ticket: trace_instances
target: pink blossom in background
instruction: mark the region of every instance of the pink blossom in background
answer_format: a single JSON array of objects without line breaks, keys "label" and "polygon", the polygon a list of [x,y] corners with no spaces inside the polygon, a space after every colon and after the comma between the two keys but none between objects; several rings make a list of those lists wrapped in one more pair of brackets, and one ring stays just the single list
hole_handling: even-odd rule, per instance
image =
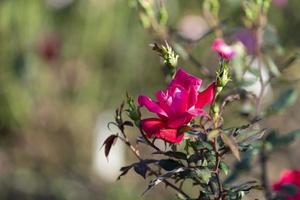
[{"label": "pink blossom in background", "polygon": [[234,34],[233,38],[236,40],[241,42],[246,48],[248,53],[250,54],[254,54],[256,50],[256,39],[255,32],[249,29],[242,29],[240,30]]},{"label": "pink blossom in background", "polygon": [[149,138],[159,138],[171,143],[177,143],[182,141],[184,134],[178,131],[179,128],[188,124],[195,116],[207,116],[206,112],[202,108],[207,105],[211,104],[213,100],[215,92],[215,84],[213,83],[203,91],[199,92],[202,80],[189,74],[182,69],[179,69],[176,74],[174,79],[171,82],[165,91],[160,90],[156,94],[156,101],[154,101],[148,97],[143,95],[139,96],[138,101],[141,106],[145,106],[149,111],[157,114],[158,118],[148,118],[141,120],[141,127],[145,132]]},{"label": "pink blossom in background", "polygon": [[212,45],[212,50],[213,50],[218,53],[221,57],[227,60],[232,59],[234,57],[235,53],[232,47],[231,46],[226,44],[222,38],[218,38],[216,39],[215,39]]},{"label": "pink blossom in background", "polygon": [[[286,170],[281,173],[280,180],[272,185],[273,190],[278,192],[282,195],[284,196],[284,200],[300,200],[300,170]],[[291,185],[291,184],[297,187],[298,188],[298,192],[294,195],[292,196],[283,191],[282,190],[283,186],[287,185]]]},{"label": "pink blossom in background", "polygon": [[287,6],[288,2],[288,0],[272,0],[273,5],[279,7],[283,7]]}]

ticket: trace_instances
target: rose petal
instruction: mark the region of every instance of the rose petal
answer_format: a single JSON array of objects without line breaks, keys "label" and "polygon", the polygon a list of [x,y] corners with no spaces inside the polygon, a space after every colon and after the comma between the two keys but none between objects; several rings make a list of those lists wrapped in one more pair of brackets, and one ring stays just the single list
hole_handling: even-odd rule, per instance
[{"label": "rose petal", "polygon": [[181,142],[184,136],[184,134],[183,133],[179,134],[178,133],[177,129],[161,129],[159,135],[160,138],[168,142],[173,143],[177,143]]},{"label": "rose petal", "polygon": [[141,127],[144,132],[145,130],[145,132],[149,138],[153,137],[159,134],[160,130],[161,129],[165,127],[164,123],[159,119],[155,118],[149,118],[141,120]]},{"label": "rose petal", "polygon": [[168,121],[167,126],[170,128],[178,128],[184,125],[185,125],[191,121],[194,116],[187,112],[183,113],[178,116],[175,116]]},{"label": "rose petal", "polygon": [[167,117],[168,117],[167,113],[155,102],[150,99],[149,97],[145,96],[139,96],[138,98],[138,102],[141,106],[145,106],[149,111],[157,114],[160,115]]},{"label": "rose petal", "polygon": [[181,68],[179,68],[175,75],[174,79],[171,81],[170,86],[175,85],[181,85],[183,87],[187,90],[191,87],[196,87],[196,88],[198,91],[201,85],[202,80],[196,77],[191,75],[186,72]]},{"label": "rose petal", "polygon": [[173,94],[171,95],[173,96],[172,100],[171,109],[173,112],[173,114],[177,115],[183,113],[187,110],[188,100],[188,96],[189,98],[187,91],[183,88],[176,87]]},{"label": "rose petal", "polygon": [[213,82],[213,83],[209,85],[206,89],[198,94],[196,108],[202,108],[207,105],[212,103],[214,99],[215,91],[215,82]]},{"label": "rose petal", "polygon": [[168,90],[166,93],[160,90],[161,91],[156,92],[156,96],[158,103],[159,101],[159,105],[168,115],[168,117],[171,113],[171,107],[170,107],[172,103],[172,97],[168,95]]},{"label": "rose petal", "polygon": [[188,113],[196,117],[197,116],[203,116],[209,118],[209,115],[206,113],[207,112],[201,109],[193,108],[189,110],[188,109]]}]

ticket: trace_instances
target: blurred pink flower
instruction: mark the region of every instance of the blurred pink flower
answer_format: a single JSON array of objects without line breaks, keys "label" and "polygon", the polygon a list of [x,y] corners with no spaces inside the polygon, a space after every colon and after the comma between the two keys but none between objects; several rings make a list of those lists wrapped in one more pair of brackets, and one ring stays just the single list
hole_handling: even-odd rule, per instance
[{"label": "blurred pink flower", "polygon": [[207,115],[205,111],[202,108],[207,105],[212,103],[215,92],[215,84],[213,83],[206,89],[201,92],[197,92],[200,88],[202,80],[189,74],[182,69],[179,69],[174,78],[169,85],[166,91],[157,91],[156,96],[157,101],[152,100],[146,96],[139,96],[138,101],[141,106],[145,106],[149,111],[157,114],[158,118],[146,118],[141,121],[141,127],[146,133],[148,138],[159,138],[171,143],[177,143],[182,141],[184,134],[178,131],[179,128],[188,124],[194,117],[202,115],[203,116]]},{"label": "blurred pink flower", "polygon": [[179,24],[178,27],[178,33],[180,37],[189,42],[194,42],[198,40],[204,36],[209,30],[208,24],[207,23],[203,17],[196,15],[186,15],[181,19]]},{"label": "blurred pink flower", "polygon": [[273,5],[279,7],[284,7],[288,4],[288,0],[272,0]]},{"label": "blurred pink flower", "polygon": [[226,44],[222,38],[219,38],[215,39],[212,45],[212,49],[216,52],[223,58],[227,60],[228,60],[234,57],[235,53],[232,47],[231,46]]},{"label": "blurred pink flower", "polygon": [[[272,187],[274,191],[280,192],[280,193],[284,198],[284,200],[300,200],[300,170],[284,170],[281,174],[279,181],[273,184]],[[284,186],[288,186],[286,185],[294,185],[299,190],[293,195],[287,194],[283,189]]]}]

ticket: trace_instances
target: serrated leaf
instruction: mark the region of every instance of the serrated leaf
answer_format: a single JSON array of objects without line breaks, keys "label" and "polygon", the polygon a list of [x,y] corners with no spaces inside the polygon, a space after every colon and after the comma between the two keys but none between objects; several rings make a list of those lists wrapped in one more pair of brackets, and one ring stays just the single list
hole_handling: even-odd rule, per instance
[{"label": "serrated leaf", "polygon": [[171,171],[177,168],[182,167],[182,163],[181,165],[179,162],[172,159],[162,159],[164,160],[160,160],[158,164],[159,164],[160,167],[167,171]]},{"label": "serrated leaf", "polygon": [[291,105],[296,101],[298,94],[296,90],[292,88],[290,88],[282,92],[279,96],[270,107],[268,111],[269,115],[271,113],[275,113],[280,111],[285,108]]},{"label": "serrated leaf", "polygon": [[201,179],[203,183],[208,184],[212,175],[211,171],[209,169],[205,168],[203,169],[196,169],[195,172],[200,179]]},{"label": "serrated leaf", "polygon": [[227,176],[229,172],[230,168],[229,167],[225,162],[221,161],[219,167],[223,173]]},{"label": "serrated leaf", "polygon": [[207,136],[207,139],[210,140],[214,139],[217,135],[218,137],[218,135],[220,132],[220,130],[219,129],[215,129],[211,131],[210,131]]},{"label": "serrated leaf", "polygon": [[242,132],[244,134],[240,134],[237,138],[237,141],[238,139],[240,145],[247,145],[251,144],[255,141],[260,140],[265,134],[267,129],[263,129],[263,130],[244,131],[244,133]]},{"label": "serrated leaf", "polygon": [[105,156],[108,157],[110,151],[112,146],[116,140],[118,136],[116,135],[110,135],[104,142],[102,146],[102,147],[105,146]]},{"label": "serrated leaf", "polygon": [[240,155],[237,143],[231,138],[222,132],[220,134],[223,142],[227,145],[232,152],[235,157],[240,161]]},{"label": "serrated leaf", "polygon": [[256,182],[258,181],[249,181],[247,182],[241,183],[235,186],[233,186],[230,188],[231,192],[241,192],[241,191],[245,192],[249,192],[251,189],[262,190],[262,187]]},{"label": "serrated leaf", "polygon": [[202,141],[198,141],[196,145],[198,150],[205,149],[212,150],[213,148],[213,147],[210,143]]},{"label": "serrated leaf", "polygon": [[196,163],[200,160],[203,159],[203,155],[200,155],[199,153],[195,153],[191,155],[188,157],[188,162],[191,163],[193,162]]}]

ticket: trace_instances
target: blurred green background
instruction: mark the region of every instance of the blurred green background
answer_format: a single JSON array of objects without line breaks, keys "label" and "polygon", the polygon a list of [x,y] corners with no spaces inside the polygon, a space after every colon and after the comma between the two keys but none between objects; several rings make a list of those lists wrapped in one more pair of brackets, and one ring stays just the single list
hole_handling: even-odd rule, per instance
[{"label": "blurred green background", "polygon": [[[113,111],[123,99],[126,91],[135,96],[142,92],[149,94],[163,86],[164,82],[160,60],[148,45],[153,42],[153,37],[140,24],[136,10],[129,6],[130,2],[123,0],[0,0],[0,199],[60,199],[73,200],[80,199],[123,200],[142,199],[141,194],[146,187],[146,182],[133,173],[117,182],[111,181],[117,178],[116,172],[109,173],[110,165],[126,165],[131,157],[120,146],[119,153],[107,166],[105,157],[97,157],[104,153],[100,149],[107,132],[105,123],[111,120]],[[276,27],[282,49],[286,55],[296,52],[300,44],[300,0],[274,0],[270,13],[270,23]],[[175,27],[184,15],[201,15],[201,1],[168,0],[166,4],[169,15],[168,26]],[[271,118],[268,123],[282,130],[289,130],[299,127],[300,110],[296,105],[279,116]],[[234,25],[238,25],[242,15],[238,0],[224,0],[220,16]],[[286,167],[296,167],[300,165],[295,145],[285,151]],[[142,198],[147,199],[174,199],[172,193],[167,191],[162,186]],[[197,58],[211,58],[208,40],[198,44],[193,53]],[[300,77],[299,62],[285,76],[296,79]],[[197,74],[198,69],[186,62],[181,61],[191,73]],[[216,62],[209,59],[204,64],[209,67]],[[299,89],[299,83],[292,83]]]}]

